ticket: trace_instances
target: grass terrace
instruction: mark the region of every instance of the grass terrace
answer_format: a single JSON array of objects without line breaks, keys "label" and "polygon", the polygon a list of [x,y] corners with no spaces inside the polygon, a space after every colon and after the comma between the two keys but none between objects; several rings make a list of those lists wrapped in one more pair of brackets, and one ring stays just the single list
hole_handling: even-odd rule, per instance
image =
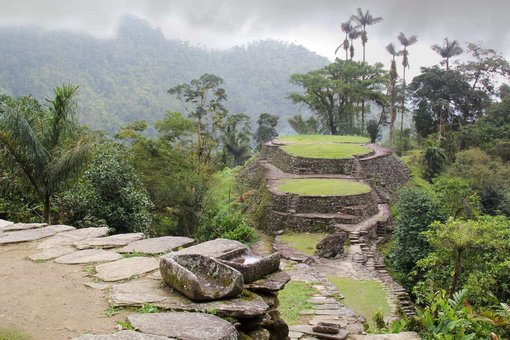
[{"label": "grass terrace", "polygon": [[316,249],[316,245],[323,239],[328,235],[324,233],[290,233],[280,235],[280,240],[295,249],[307,255],[313,255]]},{"label": "grass terrace", "polygon": [[369,142],[368,138],[360,136],[350,136],[328,135],[289,135],[285,136],[281,136],[276,139],[283,142],[300,143],[306,144],[307,143],[356,143],[360,144]]},{"label": "grass terrace", "polygon": [[283,319],[289,325],[293,325],[301,323],[308,323],[306,319],[311,317],[300,315],[300,311],[313,308],[313,304],[307,302],[317,291],[313,288],[311,283],[299,281],[291,281],[286,284],[285,288],[278,293],[279,304],[278,309],[280,312]]},{"label": "grass terrace", "polygon": [[277,189],[282,192],[292,193],[301,195],[318,196],[347,196],[367,193],[371,191],[371,188],[366,184],[351,180],[345,179],[331,179],[309,178],[304,179],[283,179]]},{"label": "grass terrace", "polygon": [[303,144],[297,143],[295,144],[290,144],[281,146],[281,149],[293,156],[300,157],[326,159],[345,159],[352,158],[357,155],[367,154],[372,150],[365,146],[357,144],[343,144],[331,143]]}]

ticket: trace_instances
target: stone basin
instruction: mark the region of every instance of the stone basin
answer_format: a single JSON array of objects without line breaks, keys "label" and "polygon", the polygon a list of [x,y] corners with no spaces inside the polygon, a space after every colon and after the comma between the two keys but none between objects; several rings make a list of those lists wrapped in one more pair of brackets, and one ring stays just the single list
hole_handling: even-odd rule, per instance
[{"label": "stone basin", "polygon": [[244,283],[250,283],[279,270],[280,262],[280,254],[276,252],[268,256],[263,257],[255,255],[251,253],[246,253],[230,260],[220,260],[225,264],[237,270],[243,274],[244,278]]},{"label": "stone basin", "polygon": [[189,298],[196,301],[210,301],[233,297],[239,295],[243,289],[243,275],[237,270],[220,262],[213,258],[197,254],[190,254],[186,255],[177,255],[160,258],[160,271],[163,278],[166,283]]}]

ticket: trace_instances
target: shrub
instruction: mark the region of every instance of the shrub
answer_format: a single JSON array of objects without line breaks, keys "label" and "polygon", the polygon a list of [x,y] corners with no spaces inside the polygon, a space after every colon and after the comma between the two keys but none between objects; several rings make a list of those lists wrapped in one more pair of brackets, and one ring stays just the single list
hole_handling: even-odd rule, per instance
[{"label": "shrub", "polygon": [[447,158],[445,152],[442,148],[433,146],[428,146],[425,150],[422,161],[424,166],[423,172],[424,178],[430,182],[432,182],[432,179],[440,173],[443,169],[446,164],[446,160]]},{"label": "shrub", "polygon": [[379,126],[377,122],[377,121],[372,119],[367,122],[367,132],[369,133],[372,144],[373,142],[374,144],[379,136],[380,131],[379,130]]}]

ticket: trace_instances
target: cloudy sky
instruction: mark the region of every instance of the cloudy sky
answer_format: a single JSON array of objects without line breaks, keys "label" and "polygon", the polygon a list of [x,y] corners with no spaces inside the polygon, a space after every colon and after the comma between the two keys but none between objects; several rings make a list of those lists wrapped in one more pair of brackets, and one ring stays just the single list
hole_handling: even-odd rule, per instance
[{"label": "cloudy sky", "polygon": [[411,74],[418,74],[419,66],[435,64],[441,59],[430,49],[430,45],[441,42],[445,36],[463,42],[483,41],[485,46],[497,49],[510,59],[510,0],[366,0],[360,1],[344,0],[131,0],[0,0],[0,26],[35,25],[50,30],[70,30],[105,38],[113,37],[119,20],[127,13],[142,17],[161,29],[168,39],[177,38],[205,47],[222,49],[264,38],[280,39],[302,45],[332,60],[336,46],[344,39],[340,29],[340,23],[347,20],[357,7],[370,10],[373,15],[383,17],[384,21],[368,29],[367,58],[369,62],[381,61],[387,63],[390,57],[383,48],[390,42],[397,43],[396,37],[400,31],[408,35],[418,35],[419,42],[410,49]]}]

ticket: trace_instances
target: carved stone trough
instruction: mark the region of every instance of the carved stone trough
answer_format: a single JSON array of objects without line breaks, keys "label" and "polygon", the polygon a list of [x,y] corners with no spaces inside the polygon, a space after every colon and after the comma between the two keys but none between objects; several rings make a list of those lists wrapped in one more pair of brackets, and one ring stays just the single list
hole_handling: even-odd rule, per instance
[{"label": "carved stone trough", "polygon": [[213,258],[197,254],[190,254],[188,255],[175,255],[161,258],[160,263],[160,271],[163,278],[166,283],[189,298],[196,301],[210,301],[233,297],[239,295],[243,289],[243,275],[237,270]]},{"label": "carved stone trough", "polygon": [[278,270],[280,263],[280,254],[277,252],[265,257],[261,257],[248,252],[230,260],[220,260],[225,264],[237,270],[243,274],[244,278],[244,283],[251,283],[261,278]]}]

